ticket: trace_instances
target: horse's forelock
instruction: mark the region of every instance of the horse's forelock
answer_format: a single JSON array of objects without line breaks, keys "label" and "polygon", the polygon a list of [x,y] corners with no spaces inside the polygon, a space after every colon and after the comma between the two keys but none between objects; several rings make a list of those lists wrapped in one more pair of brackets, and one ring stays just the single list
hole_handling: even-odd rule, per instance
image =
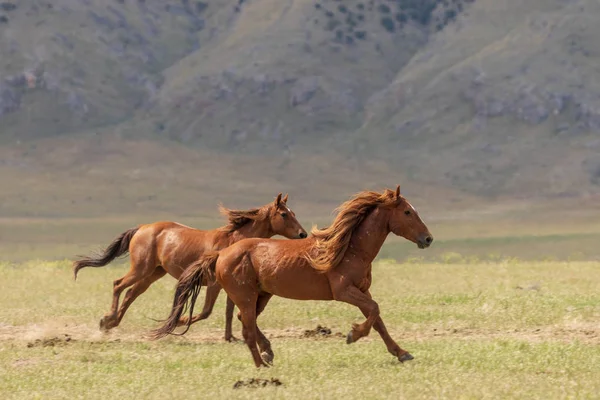
[{"label": "horse's forelock", "polygon": [[226,208],[220,204],[219,208],[221,213],[227,217],[228,223],[223,229],[229,232],[237,230],[252,221],[262,221],[268,218],[273,204],[269,204],[260,208],[256,208],[247,210],[234,210]]}]

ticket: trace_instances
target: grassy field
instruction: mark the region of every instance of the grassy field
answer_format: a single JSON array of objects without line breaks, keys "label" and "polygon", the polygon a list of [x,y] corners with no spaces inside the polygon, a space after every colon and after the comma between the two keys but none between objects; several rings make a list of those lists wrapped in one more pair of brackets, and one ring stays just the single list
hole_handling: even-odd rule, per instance
[{"label": "grassy field", "polygon": [[[597,202],[548,202],[544,204],[511,202],[507,203],[471,202],[450,206],[419,199],[414,201],[435,239],[434,245],[425,252],[403,239],[390,235],[379,254],[380,258],[409,262],[476,263],[480,261],[497,261],[501,259],[519,259],[531,261],[600,261],[600,249],[597,245],[600,235],[600,209]],[[140,215],[130,213],[126,215],[110,214],[100,217],[86,217],[76,216],[57,218],[40,217],[0,218],[0,260],[8,262],[23,262],[34,259],[59,260],[73,257],[107,245],[120,233],[136,225],[162,220],[173,220],[201,229],[212,229],[224,224],[224,219],[217,214],[216,202],[200,202],[196,208],[182,204],[180,210],[190,210],[190,214],[184,215],[165,211]],[[338,195],[333,205],[311,202],[297,192],[293,191],[291,205],[304,227],[309,230],[314,224],[320,227],[328,226],[333,218],[331,210],[348,197]],[[244,208],[253,203],[247,201],[241,206],[238,199],[233,198],[225,202],[227,206]],[[255,200],[254,204],[263,204],[273,196],[264,194],[262,198]]]},{"label": "grassy field", "polygon": [[[510,261],[466,263],[400,263],[381,261],[374,266],[373,295],[379,303],[385,323],[396,340],[416,357],[411,363],[399,364],[387,351],[377,334],[348,346],[343,338],[353,322],[362,320],[359,311],[345,304],[322,302],[297,302],[275,298],[258,321],[272,342],[275,353],[275,367],[257,371],[244,344],[222,342],[224,295],[210,319],[196,325],[183,337],[171,337],[158,341],[148,341],[145,336],[157,323],[150,319],[167,317],[175,280],[167,277],[158,282],[133,305],[120,327],[109,334],[98,332],[97,323],[110,305],[112,281],[125,272],[125,264],[82,271],[77,282],[73,282],[69,262],[32,262],[0,265],[3,285],[0,300],[0,397],[6,399],[53,398],[172,398],[176,396],[224,398],[424,398],[598,398],[600,391],[600,264],[596,262],[524,262]],[[279,379],[283,386],[260,388],[232,388],[237,381],[251,378]],[[321,325],[333,330],[330,336],[304,337],[304,332]],[[233,334],[240,336],[240,324],[236,321]]]}]

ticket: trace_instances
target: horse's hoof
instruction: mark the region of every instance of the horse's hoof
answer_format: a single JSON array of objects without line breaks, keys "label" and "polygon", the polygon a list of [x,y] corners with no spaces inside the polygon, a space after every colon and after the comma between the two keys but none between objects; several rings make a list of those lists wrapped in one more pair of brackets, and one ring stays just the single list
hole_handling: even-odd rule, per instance
[{"label": "horse's hoof", "polygon": [[239,343],[244,341],[233,336],[229,337],[230,338],[225,337],[225,341],[232,343]]},{"label": "horse's hoof", "polygon": [[270,366],[272,366],[273,365],[274,353],[265,351],[261,353],[261,356],[262,360]]},{"label": "horse's hoof", "polygon": [[347,335],[346,339],[346,343],[349,344],[353,343],[354,342],[352,334],[352,331],[350,331]]},{"label": "horse's hoof", "polygon": [[105,332],[108,332],[109,330],[118,326],[118,321],[112,317],[110,316],[104,316],[100,321],[99,325],[101,330]]},{"label": "horse's hoof", "polygon": [[263,361],[262,361],[260,365],[257,366],[257,368],[270,368],[270,365]]},{"label": "horse's hoof", "polygon": [[409,361],[414,359],[414,358],[410,353],[406,352],[398,357],[399,361],[402,363],[405,361]]},{"label": "horse's hoof", "polygon": [[107,320],[106,318],[102,318],[99,323],[99,329],[104,332],[108,332],[109,328],[108,327]]}]

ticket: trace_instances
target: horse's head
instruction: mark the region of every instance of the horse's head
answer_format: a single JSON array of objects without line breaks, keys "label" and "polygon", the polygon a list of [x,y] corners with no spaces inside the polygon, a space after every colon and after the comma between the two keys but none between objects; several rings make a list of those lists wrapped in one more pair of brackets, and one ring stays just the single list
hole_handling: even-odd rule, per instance
[{"label": "horse's head", "polygon": [[291,239],[307,238],[307,233],[305,230],[297,220],[294,213],[287,205],[288,195],[286,194],[282,200],[282,195],[280,192],[273,205],[272,211],[270,214],[270,220],[271,228],[274,233]]},{"label": "horse's head", "polygon": [[415,209],[404,197],[400,195],[400,186],[399,184],[394,194],[395,200],[391,208],[391,215],[389,219],[389,228],[395,235],[403,237],[417,244],[419,248],[423,249],[429,247],[433,241],[433,237]]}]

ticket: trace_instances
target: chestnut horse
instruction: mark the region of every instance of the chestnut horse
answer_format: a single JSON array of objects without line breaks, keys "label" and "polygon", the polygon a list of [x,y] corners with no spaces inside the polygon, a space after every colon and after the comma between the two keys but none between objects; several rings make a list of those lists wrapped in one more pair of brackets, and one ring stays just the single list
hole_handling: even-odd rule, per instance
[{"label": "chestnut horse", "polygon": [[[269,238],[275,235],[281,235],[291,239],[306,238],[307,234],[287,205],[288,194],[282,199],[280,192],[274,203],[270,203],[262,207],[245,211],[230,210],[220,206],[220,212],[228,217],[229,222],[226,226],[208,231],[198,230],[173,222],[158,222],[141,226],[128,230],[115,239],[102,254],[75,261],[73,266],[75,279],[79,270],[85,267],[103,267],[119,256],[130,253],[131,268],[125,276],[114,281],[112,309],[100,320],[100,328],[106,330],[118,326],[128,308],[137,297],[146,291],[151,284],[168,273],[178,280],[184,268],[197,260],[206,251],[222,249],[244,238]],[[204,307],[201,314],[179,321],[180,325],[190,324],[209,317],[221,289],[217,282],[208,286]],[[229,341],[233,340],[231,325],[234,303],[228,298],[227,302],[225,339]],[[131,286],[122,303],[119,309],[119,297],[123,290]]]},{"label": "chestnut horse", "polygon": [[243,325],[243,335],[257,367],[266,366],[272,362],[274,356],[269,341],[256,325],[256,320],[273,295],[296,300],[336,300],[357,306],[366,318],[365,322],[353,325],[347,336],[347,344],[352,343],[369,334],[373,326],[385,343],[389,352],[403,362],[413,359],[412,355],[400,347],[390,336],[381,318],[378,305],[372,298],[370,292],[372,263],[390,231],[415,243],[421,248],[428,248],[434,240],[417,212],[401,194],[399,185],[395,191],[386,190],[382,193],[370,191],[361,192],[339,207],[337,216],[330,227],[321,230],[314,228],[311,236],[305,240],[287,241],[268,239],[246,239],[218,252],[206,252],[202,258],[190,266],[180,278],[177,287],[171,314],[162,327],[153,331],[153,337],[158,338],[173,332],[182,314],[188,308],[190,316],[204,279],[217,280],[240,310],[239,317]]}]

